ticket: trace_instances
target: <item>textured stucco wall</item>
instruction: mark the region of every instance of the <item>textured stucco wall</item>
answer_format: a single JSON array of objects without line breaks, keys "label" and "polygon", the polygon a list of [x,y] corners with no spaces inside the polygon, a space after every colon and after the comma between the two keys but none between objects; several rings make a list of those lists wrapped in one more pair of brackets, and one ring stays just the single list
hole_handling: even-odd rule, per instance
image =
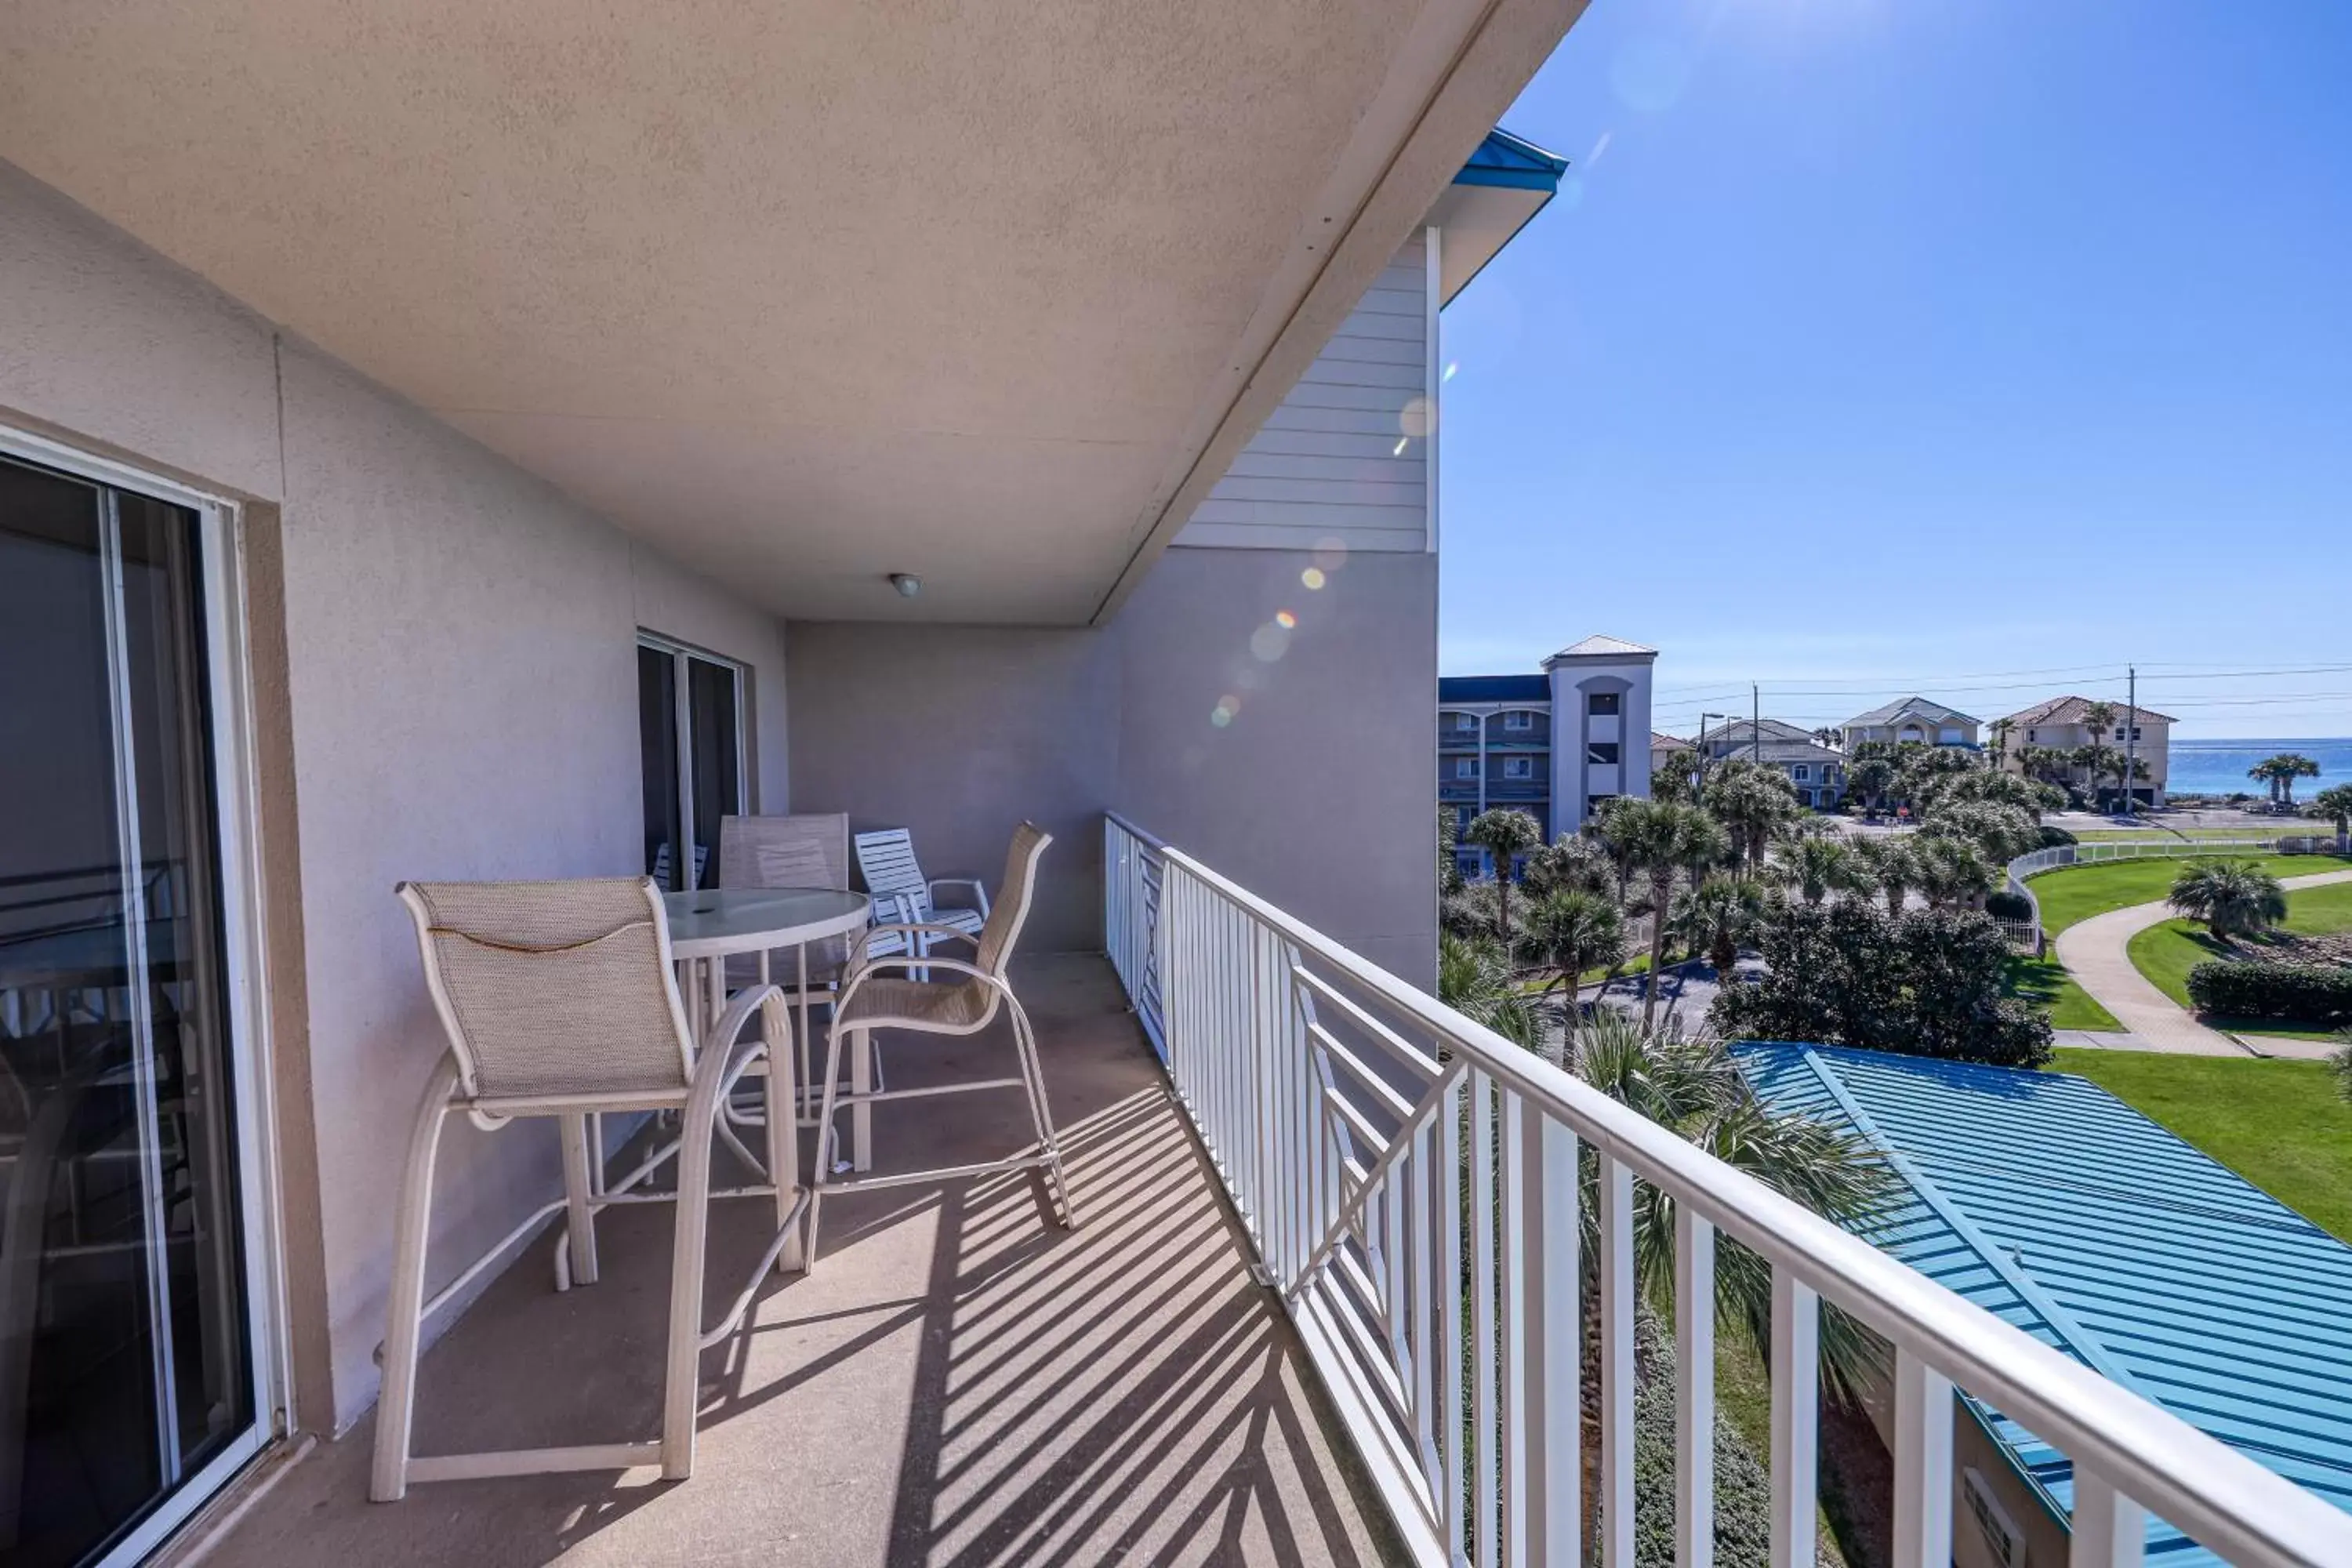
[{"label": "textured stucco wall", "polygon": [[[995,869],[1012,824],[1031,816],[1060,836],[1040,873],[1039,909],[1027,941],[1039,948],[1091,949],[1100,942],[1098,813],[1114,808],[1417,984],[1433,979],[1436,896],[1429,768],[1435,686],[1435,560],[1429,556],[1361,555],[1332,570],[1319,593],[1300,581],[1314,558],[1297,552],[1171,550],[1108,628],[1072,632],[793,622],[789,637],[793,803],[799,810],[847,810],[858,826],[908,826],[928,870]],[[1279,637],[1262,636],[1286,609],[1298,624]],[[1212,716],[1228,694],[1239,706],[1222,726]]]},{"label": "textured stucco wall", "polygon": [[[323,1258],[323,1279],[292,1281],[294,1312],[325,1319],[331,1398],[303,1389],[306,1409],[349,1422],[373,1399],[403,1131],[441,1042],[424,999],[411,931],[391,891],[401,878],[552,877],[635,872],[641,834],[634,631],[644,625],[751,665],[755,790],[764,809],[783,809],[787,775],[782,626],[568,501],[551,489],[318,353],[22,175],[0,164],[0,420],[277,507],[294,807],[299,839],[299,931],[271,931],[274,987],[306,988],[307,1041],[280,1024],[278,1048],[306,1053],[320,1184],[286,1194],[290,1251]],[[443,1278],[553,1191],[554,1139],[535,1124],[488,1135],[458,1123],[444,1143],[434,1258]]]}]

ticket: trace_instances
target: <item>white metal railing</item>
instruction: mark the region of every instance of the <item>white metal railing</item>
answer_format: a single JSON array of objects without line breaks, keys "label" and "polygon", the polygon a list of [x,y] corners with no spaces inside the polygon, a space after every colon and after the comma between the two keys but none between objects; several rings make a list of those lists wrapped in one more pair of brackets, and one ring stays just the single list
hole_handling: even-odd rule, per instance
[{"label": "white metal railing", "polygon": [[1990,1402],[2073,1458],[2076,1488],[2072,1562],[2112,1568],[2141,1562],[2147,1509],[2229,1560],[2263,1568],[2352,1566],[2352,1529],[2337,1510],[1391,975],[1176,850],[1115,819],[1109,830],[1106,914],[1116,962],[1139,1012],[1164,1007],[1165,1059],[1173,1088],[1415,1562],[1496,1568],[1581,1563],[1582,1150],[1596,1173],[1598,1255],[1591,1262],[1599,1328],[1600,1564],[1633,1568],[1634,1184],[1644,1183],[1674,1200],[1676,1284],[1677,1563],[1706,1568],[1713,1547],[1712,1274],[1718,1233],[1758,1253],[1772,1268],[1771,1562],[1814,1563],[1818,1312],[1825,1299],[1875,1330],[1895,1346],[1895,1568],[1944,1568],[1951,1562],[1954,1384]]},{"label": "white metal railing", "polygon": [[1164,843],[1115,815],[1106,815],[1104,853],[1106,950],[1149,1039],[1164,1062],[1167,1057],[1159,962],[1158,921],[1161,900]]},{"label": "white metal railing", "polygon": [[[2012,859],[2006,867],[2005,886],[2008,891],[2025,900],[2031,908],[2029,929],[2021,933],[2011,931],[2012,940],[2040,951],[2042,929],[2039,900],[2027,883],[2032,877],[2063,867],[2147,858],[2176,859],[2252,853],[2326,853],[2334,844],[2328,837],[2291,836],[2122,842],[2088,841],[2043,848]],[[2017,922],[2002,922],[2006,930]]]}]

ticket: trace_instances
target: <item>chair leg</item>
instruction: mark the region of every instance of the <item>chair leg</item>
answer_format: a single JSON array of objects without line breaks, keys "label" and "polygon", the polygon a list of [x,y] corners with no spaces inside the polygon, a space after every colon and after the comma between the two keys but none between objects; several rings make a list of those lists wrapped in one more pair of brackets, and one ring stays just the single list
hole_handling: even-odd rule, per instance
[{"label": "chair leg", "polygon": [[370,1488],[371,1500],[387,1503],[405,1495],[421,1331],[431,1189],[437,1146],[445,1115],[459,1077],[455,1055],[444,1054],[429,1080],[414,1126],[396,1214],[393,1274]]},{"label": "chair leg", "polygon": [[1075,1231],[1079,1226],[1078,1215],[1063,1166],[1056,1135],[1050,1114],[1042,1066],[1027,1016],[1016,998],[1008,996],[1008,1007],[1013,1025],[1017,1052],[1042,1152],[1046,1155],[1052,1187],[1061,1211],[1064,1228]]},{"label": "chair leg", "polygon": [[583,1113],[563,1115],[559,1121],[567,1208],[566,1220],[571,1283],[591,1286],[598,1281],[599,1274],[590,1176],[592,1163],[602,1151],[591,1151],[588,1116]]},{"label": "chair leg", "polygon": [[872,1104],[864,1098],[873,1090],[876,1047],[872,1030],[864,1028],[856,1030],[851,1053],[851,1089],[855,1097],[851,1110],[853,1171],[868,1172],[872,1164]]},{"label": "chair leg", "polygon": [[[694,1464],[701,1333],[701,1318],[713,1144],[723,1096],[717,1074],[707,1061],[698,1072],[694,1093],[682,1118],[664,1384],[664,1408],[660,1449],[664,1479],[688,1479]],[[705,1050],[727,1055],[729,1042],[708,1044]]]},{"label": "chair leg", "polygon": [[[768,1068],[765,1080],[766,1150],[770,1177],[775,1187],[775,1215],[779,1228],[788,1222],[799,1191],[797,1142],[798,1091],[793,1067],[798,1042],[793,1037],[790,1014],[780,1000],[769,1002],[762,1024],[768,1038]],[[779,1272],[806,1270],[806,1231],[797,1240],[787,1242],[776,1259]]]},{"label": "chair leg", "polygon": [[803,1269],[812,1271],[817,1259],[820,1209],[830,1175],[839,1063],[843,1029],[837,1018],[829,1031],[821,1097],[821,1108],[816,1126],[814,1155],[803,1249]]}]

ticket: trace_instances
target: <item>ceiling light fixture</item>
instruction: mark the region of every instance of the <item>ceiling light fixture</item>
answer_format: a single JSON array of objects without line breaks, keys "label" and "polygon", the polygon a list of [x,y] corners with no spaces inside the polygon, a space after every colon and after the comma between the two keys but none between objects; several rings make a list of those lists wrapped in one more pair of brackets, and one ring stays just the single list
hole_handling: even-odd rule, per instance
[{"label": "ceiling light fixture", "polygon": [[900,596],[910,600],[916,598],[921,591],[921,580],[914,574],[903,573],[893,573],[888,575],[888,581]]}]

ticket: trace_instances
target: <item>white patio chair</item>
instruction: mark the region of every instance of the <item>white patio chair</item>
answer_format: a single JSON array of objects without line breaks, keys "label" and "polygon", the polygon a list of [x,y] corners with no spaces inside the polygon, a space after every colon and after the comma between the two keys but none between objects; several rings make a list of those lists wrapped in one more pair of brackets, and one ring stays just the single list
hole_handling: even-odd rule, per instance
[{"label": "white patio chair", "polygon": [[[698,1047],[690,1036],[676,980],[664,903],[650,879],[402,886],[397,890],[416,928],[425,981],[448,1043],[416,1112],[397,1210],[393,1277],[371,1487],[375,1501],[396,1500],[415,1482],[659,1464],[665,1479],[685,1479],[693,1467],[698,1352],[732,1331],[806,1215],[806,1194],[798,1192],[788,1010],[775,986],[755,986],[736,996]],[[443,1123],[461,1111],[489,1130],[523,1117],[558,1120],[566,1195],[541,1214],[564,1209],[573,1281],[595,1282],[594,1209],[612,1201],[676,1202],[662,1432],[659,1440],[418,1458],[409,1454],[422,1323],[474,1276],[470,1269],[428,1304],[424,1300],[431,1184]],[[713,1196],[772,1194],[777,1228],[751,1279],[715,1330],[700,1331],[708,1204]],[[647,1163],[677,1158],[676,1194],[600,1193],[591,1184],[590,1122],[601,1112],[682,1111],[679,1140]],[[762,1058],[768,1059],[765,1184],[713,1195],[709,1184],[714,1123],[730,1088]],[[756,1011],[761,1026],[752,1040],[736,1038]]]},{"label": "white patio chair", "polygon": [[[937,1182],[1015,1169],[1044,1168],[1065,1227],[1076,1229],[1078,1218],[1064,1174],[1033,1028],[1006,976],[1012,952],[1033,901],[1036,863],[1052,838],[1033,824],[1024,823],[1013,836],[996,906],[979,932],[971,962],[932,955],[874,955],[866,949],[876,937],[895,934],[903,939],[965,937],[961,930],[935,924],[874,927],[853,947],[850,972],[829,1029],[814,1179],[809,1197],[806,1256],[814,1267],[822,1198],[825,1192]],[[1027,1096],[1037,1140],[1035,1150],[977,1164],[837,1179],[829,1155],[836,1112],[845,1107],[861,1109],[887,1100],[1020,1088]],[[844,1035],[865,1037],[879,1027],[957,1036],[974,1035],[992,1024],[1001,1007],[1011,1018],[1018,1076],[904,1089],[840,1093],[838,1079]],[[929,967],[950,971],[961,979],[932,983],[887,973]]]},{"label": "white patio chair", "polygon": [[[876,958],[903,952],[926,952],[943,934],[925,929],[901,931],[897,928],[948,927],[947,936],[976,939],[991,909],[986,890],[978,877],[954,876],[926,879],[916,859],[908,830],[903,827],[858,833],[854,840],[860,876],[874,901],[874,931],[866,952]],[[967,887],[973,898],[973,907],[937,907],[936,891],[942,887]]]}]

